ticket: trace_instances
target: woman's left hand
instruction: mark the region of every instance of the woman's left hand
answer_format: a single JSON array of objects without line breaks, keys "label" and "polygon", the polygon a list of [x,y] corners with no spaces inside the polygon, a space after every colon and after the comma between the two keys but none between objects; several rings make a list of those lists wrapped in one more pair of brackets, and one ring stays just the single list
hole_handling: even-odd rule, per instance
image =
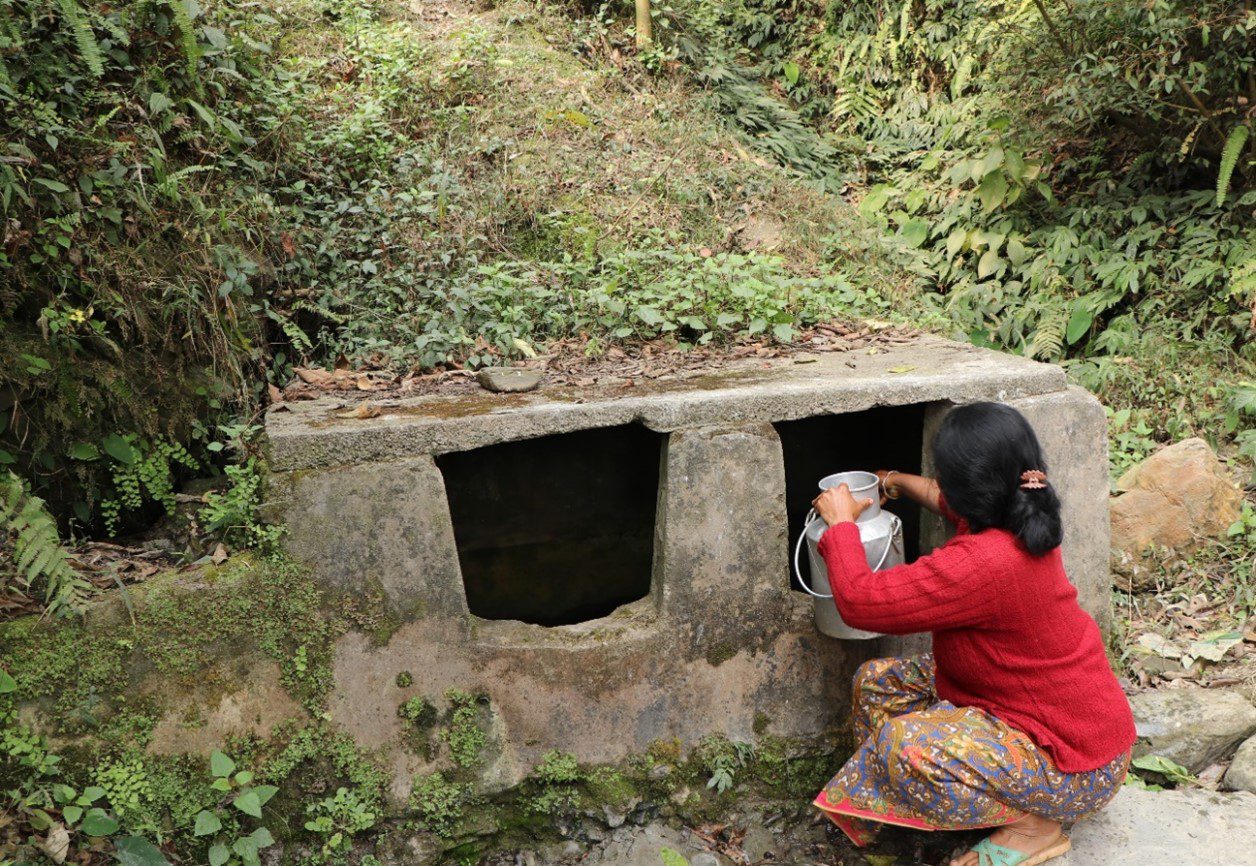
[{"label": "woman's left hand", "polygon": [[823,520],[830,526],[843,522],[855,522],[864,510],[873,504],[873,499],[855,500],[846,484],[842,484],[835,488],[826,489],[812,502],[812,506]]}]

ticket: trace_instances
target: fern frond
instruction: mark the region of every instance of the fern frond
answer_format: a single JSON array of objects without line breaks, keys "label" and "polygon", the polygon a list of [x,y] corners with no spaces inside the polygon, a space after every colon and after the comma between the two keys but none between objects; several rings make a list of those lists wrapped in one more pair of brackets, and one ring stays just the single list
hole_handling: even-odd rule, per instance
[{"label": "fern frond", "polygon": [[857,127],[877,114],[879,105],[874,95],[865,90],[850,89],[840,93],[834,101],[831,113],[832,118],[846,121],[853,127]]},{"label": "fern frond", "polygon": [[1256,253],[1240,262],[1229,271],[1229,292],[1231,296],[1240,302],[1251,307],[1256,311]]},{"label": "fern frond", "polygon": [[1228,193],[1233,173],[1237,165],[1244,146],[1251,132],[1250,126],[1246,124],[1239,124],[1230,133],[1223,148],[1217,179],[1216,192],[1216,206],[1222,205]]},{"label": "fern frond", "polygon": [[[20,478],[10,471],[0,477],[0,547],[12,546],[13,578],[18,587],[24,590],[42,582],[46,602],[50,611],[61,613],[70,612],[80,607],[86,584],[70,565],[65,551],[61,544],[56,525],[39,498],[29,494]],[[6,575],[0,572],[0,588],[4,585]]]},{"label": "fern frond", "polygon": [[192,18],[188,5],[187,0],[168,0],[168,4],[180,33],[182,46],[189,76],[195,76],[197,64],[200,56],[200,51]]},{"label": "fern frond", "polygon": [[63,20],[70,28],[81,58],[93,75],[98,78],[104,75],[104,57],[88,19],[76,0],[57,0],[57,6]]},{"label": "fern frond", "polygon": [[303,299],[297,299],[292,302],[291,309],[313,313],[336,324],[347,324],[353,320],[353,316],[342,309],[335,309],[344,305],[334,299],[326,303],[316,303]]},{"label": "fern frond", "polygon": [[1044,313],[1037,323],[1029,347],[1028,354],[1033,358],[1043,360],[1057,360],[1064,355],[1064,341],[1067,323],[1064,306],[1060,306]]},{"label": "fern frond", "polygon": [[294,349],[303,354],[313,351],[314,346],[308,335],[297,325],[289,319],[285,318],[281,320],[280,325],[283,332],[288,338]]}]

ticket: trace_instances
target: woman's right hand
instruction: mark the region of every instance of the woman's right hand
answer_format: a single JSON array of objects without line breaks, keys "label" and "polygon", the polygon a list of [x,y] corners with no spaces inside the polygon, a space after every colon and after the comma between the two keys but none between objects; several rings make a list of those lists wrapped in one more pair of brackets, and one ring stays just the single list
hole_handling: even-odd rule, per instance
[{"label": "woman's right hand", "polygon": [[903,497],[936,513],[941,513],[940,502],[940,491],[936,480],[895,470],[877,470],[875,474],[878,479],[882,505],[889,498],[898,499]]},{"label": "woman's right hand", "polygon": [[[889,498],[886,480],[890,474],[901,475],[895,470],[878,469],[875,473],[878,479],[878,488],[880,495],[880,504],[885,505]],[[896,495],[894,498],[897,498],[898,488],[894,487]]]}]

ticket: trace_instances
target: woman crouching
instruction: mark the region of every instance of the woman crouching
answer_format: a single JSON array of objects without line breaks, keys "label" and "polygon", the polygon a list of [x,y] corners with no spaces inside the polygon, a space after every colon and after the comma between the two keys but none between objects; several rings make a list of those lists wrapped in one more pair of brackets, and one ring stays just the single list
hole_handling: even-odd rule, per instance
[{"label": "woman crouching", "polygon": [[999,404],[979,403],[957,408],[946,417],[932,444],[937,480],[893,472],[880,472],[883,497],[905,496],[952,521],[957,533],[948,543],[915,562],[874,573],[869,568],[855,521],[872,500],[855,501],[845,486],[825,491],[813,504],[829,526],[819,544],[842,620],[856,628],[898,634],[932,631],[933,653],[922,657],[875,660],[862,665],[854,681],[854,729],[862,745],[814,801],[858,846],[867,845],[884,823],[925,830],[999,829],[952,863],[956,866],[1034,866],[1070,850],[1062,825],[1099,810],[1113,798],[1125,777],[1136,732],[1129,704],[1109,665],[1098,626],[1080,606],[1062,565],[1060,501],[1047,480],[1040,446],[1029,424],[1016,410]]}]

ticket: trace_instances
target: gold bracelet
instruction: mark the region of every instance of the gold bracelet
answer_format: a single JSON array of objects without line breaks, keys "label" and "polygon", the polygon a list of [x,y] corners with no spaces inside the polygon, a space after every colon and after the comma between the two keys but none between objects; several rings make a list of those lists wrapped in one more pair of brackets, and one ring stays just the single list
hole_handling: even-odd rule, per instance
[{"label": "gold bracelet", "polygon": [[888,485],[889,477],[895,474],[902,474],[895,470],[889,470],[881,482],[882,493],[886,496],[887,499],[895,500],[899,498],[901,494],[901,492],[897,490],[891,495]]}]

